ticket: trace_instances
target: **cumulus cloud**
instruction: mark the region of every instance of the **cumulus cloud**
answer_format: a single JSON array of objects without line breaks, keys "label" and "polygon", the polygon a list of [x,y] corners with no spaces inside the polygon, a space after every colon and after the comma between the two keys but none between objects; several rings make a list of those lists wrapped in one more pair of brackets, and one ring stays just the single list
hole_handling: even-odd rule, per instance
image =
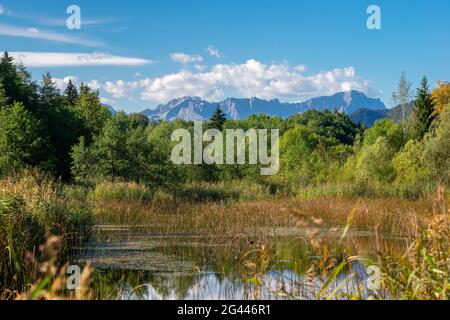
[{"label": "cumulus cloud", "polygon": [[136,82],[126,82],[122,80],[119,80],[114,82],[108,81],[101,87],[103,89],[108,93],[112,95],[115,98],[122,98],[126,96],[126,95],[137,87],[138,83]]},{"label": "cumulus cloud", "polygon": [[210,55],[211,56],[219,59],[220,57],[221,59],[222,55],[219,50],[212,46],[209,46],[207,50]]},{"label": "cumulus cloud", "polygon": [[73,34],[69,34],[59,33],[51,31],[40,30],[36,28],[28,28],[13,26],[5,24],[0,24],[0,35],[16,37],[30,38],[35,39],[57,42],[73,44],[81,45],[91,47],[100,47],[104,46],[104,42],[75,36]]},{"label": "cumulus cloud", "polygon": [[89,53],[66,53],[44,52],[11,52],[10,55],[23,64],[28,67],[59,67],[82,66],[107,66],[111,65],[120,66],[138,66],[152,63],[154,61],[143,59],[133,58],[117,56],[106,53],[99,52]]},{"label": "cumulus cloud", "polygon": [[207,68],[207,66],[199,64],[196,64],[194,67],[196,70],[202,72],[206,70]]},{"label": "cumulus cloud", "polygon": [[297,66],[291,67],[287,62],[266,64],[252,59],[240,64],[219,64],[214,66],[207,71],[200,70],[196,72],[184,69],[176,73],[169,74],[154,78],[146,78],[129,81],[118,80],[102,82],[94,80],[87,84],[94,89],[100,89],[113,98],[139,99],[156,103],[165,103],[172,99],[184,96],[197,96],[212,101],[218,101],[228,97],[258,97],[264,99],[271,99],[278,98],[285,101],[301,101],[315,96],[330,95],[341,91],[358,90],[375,97],[380,93],[370,87],[370,82],[357,75],[353,67],[338,68],[309,75],[303,74],[306,68]]},{"label": "cumulus cloud", "polygon": [[299,72],[302,73],[306,71],[307,69],[307,67],[306,66],[301,64],[302,65],[297,65],[295,68],[294,66],[294,70]]},{"label": "cumulus cloud", "polygon": [[53,81],[58,89],[60,90],[64,90],[69,82],[71,79],[74,84],[77,84],[78,80],[79,79],[75,76],[67,76],[63,78],[53,78]]},{"label": "cumulus cloud", "polygon": [[304,68],[295,67],[291,68],[288,63],[278,63],[265,64],[252,59],[242,64],[221,64],[213,66],[209,72],[194,73],[186,70],[141,82],[139,85],[143,90],[140,97],[144,100],[154,100],[160,102],[187,95],[196,96],[212,100],[221,99],[227,96],[250,97],[257,97],[265,99],[281,98],[287,100],[300,100],[319,95],[330,95],[340,91],[359,90],[371,95],[376,95],[375,91],[371,88],[368,81],[358,77],[353,67],[340,68],[307,76],[303,75]]},{"label": "cumulus cloud", "polygon": [[199,55],[191,55],[183,53],[174,53],[170,54],[170,59],[175,62],[186,64],[196,62],[202,62],[203,60],[203,58]]},{"label": "cumulus cloud", "polygon": [[93,90],[98,90],[102,88],[102,84],[97,80],[92,80],[87,83],[87,85]]}]

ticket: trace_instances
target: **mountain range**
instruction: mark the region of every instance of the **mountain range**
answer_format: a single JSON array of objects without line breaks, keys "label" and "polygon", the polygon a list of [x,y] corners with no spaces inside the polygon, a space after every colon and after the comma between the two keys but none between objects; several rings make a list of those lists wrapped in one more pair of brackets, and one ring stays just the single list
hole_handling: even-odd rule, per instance
[{"label": "mountain range", "polygon": [[[389,109],[371,110],[363,108],[358,110],[353,113],[349,115],[351,119],[354,123],[360,123],[364,125],[369,128],[373,126],[376,121],[387,118],[399,123],[403,121],[403,108],[400,106]],[[414,100],[405,106],[405,119],[410,119],[413,115],[414,105],[415,107]]]},{"label": "mountain range", "polygon": [[141,113],[152,119],[171,121],[178,119],[182,119],[187,121],[204,120],[210,118],[215,109],[219,106],[226,115],[228,119],[237,120],[249,118],[249,115],[263,113],[269,115],[279,116],[284,118],[313,109],[321,111],[327,109],[332,110],[336,109],[347,114],[351,114],[360,109],[375,110],[386,110],[384,103],[379,99],[367,97],[364,93],[357,91],[349,91],[335,94],[331,96],[324,96],[311,99],[304,102],[292,103],[285,103],[281,102],[277,99],[269,100],[265,100],[257,98],[229,98],[223,101],[215,102],[210,102],[197,97],[184,97],[172,100],[166,104],[162,104],[153,109],[146,109]]},{"label": "mountain range", "polygon": [[[154,120],[159,120],[172,121],[178,119],[182,119],[187,121],[204,120],[209,119],[215,109],[219,106],[224,112],[228,119],[237,120],[248,118],[250,115],[263,113],[268,115],[279,116],[284,118],[310,110],[317,110],[322,111],[326,109],[331,110],[336,109],[349,115],[353,122],[363,124],[367,127],[372,127],[377,120],[389,118],[395,121],[401,121],[402,117],[402,108],[399,106],[391,109],[387,109],[384,103],[379,99],[367,97],[364,93],[353,90],[354,91],[340,92],[330,96],[324,96],[313,98],[304,102],[292,103],[282,103],[277,99],[269,100],[265,100],[257,98],[229,98],[225,100],[217,102],[211,102],[204,100],[199,97],[184,97],[172,100],[166,104],[162,104],[153,109],[147,109],[141,112],[141,113]],[[406,109],[406,117],[411,115],[414,104],[410,103]],[[111,106],[105,105],[114,115],[116,112]]]}]

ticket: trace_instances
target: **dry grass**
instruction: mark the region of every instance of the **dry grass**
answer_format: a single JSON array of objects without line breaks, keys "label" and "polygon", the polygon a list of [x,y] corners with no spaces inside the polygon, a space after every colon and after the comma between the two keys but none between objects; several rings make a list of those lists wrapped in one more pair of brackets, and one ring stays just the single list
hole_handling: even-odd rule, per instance
[{"label": "dry grass", "polygon": [[53,235],[61,236],[64,244],[62,256],[67,256],[72,245],[79,242],[91,225],[91,212],[89,208],[80,204],[75,207],[70,205],[61,193],[61,185],[38,172],[30,171],[16,177],[0,180],[0,293],[6,290],[14,291],[21,290],[35,278],[37,271],[30,262],[31,258],[38,258],[38,249],[48,236]]},{"label": "dry grass", "polygon": [[369,231],[374,232],[376,228],[381,234],[389,236],[414,237],[418,234],[420,228],[427,225],[435,210],[434,200],[432,198],[420,200],[411,200],[391,198],[375,199],[340,197],[324,197],[313,199],[279,199],[240,203],[192,203],[185,201],[172,199],[168,200],[154,200],[147,203],[123,201],[97,202],[95,206],[95,215],[98,223],[125,224],[141,224],[170,232],[199,232],[203,234],[235,236],[239,234],[274,233],[280,228],[296,228],[300,229],[311,222],[331,230],[343,228],[346,224],[349,213],[355,211],[352,226],[352,231]]}]

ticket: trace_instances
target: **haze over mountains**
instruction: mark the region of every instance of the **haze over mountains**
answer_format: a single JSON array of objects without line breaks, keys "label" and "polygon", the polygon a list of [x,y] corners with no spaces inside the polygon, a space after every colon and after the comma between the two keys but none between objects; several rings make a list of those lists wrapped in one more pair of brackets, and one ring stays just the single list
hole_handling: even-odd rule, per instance
[{"label": "haze over mountains", "polygon": [[346,92],[341,92],[331,96],[324,96],[311,99],[304,102],[294,103],[283,103],[276,99],[268,101],[257,98],[229,98],[223,101],[215,102],[210,102],[197,97],[183,97],[158,106],[154,109],[147,109],[141,113],[153,119],[171,121],[178,119],[182,119],[187,121],[204,120],[209,118],[219,105],[226,114],[228,119],[237,120],[244,119],[253,114],[263,113],[269,115],[287,117],[313,109],[317,110],[334,109],[350,114],[360,109],[377,110],[386,110],[384,103],[379,99],[367,97],[364,93],[357,91],[350,91]]}]

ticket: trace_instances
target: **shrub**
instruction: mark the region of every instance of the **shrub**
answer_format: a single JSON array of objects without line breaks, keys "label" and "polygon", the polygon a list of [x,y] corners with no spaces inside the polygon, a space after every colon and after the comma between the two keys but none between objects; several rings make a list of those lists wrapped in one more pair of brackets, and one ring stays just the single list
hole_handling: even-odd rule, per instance
[{"label": "shrub", "polygon": [[90,192],[88,196],[90,200],[97,201],[127,201],[131,202],[135,201],[140,202],[147,202],[153,199],[153,192],[147,187],[141,184],[130,182],[106,182],[97,185],[94,190]]}]

